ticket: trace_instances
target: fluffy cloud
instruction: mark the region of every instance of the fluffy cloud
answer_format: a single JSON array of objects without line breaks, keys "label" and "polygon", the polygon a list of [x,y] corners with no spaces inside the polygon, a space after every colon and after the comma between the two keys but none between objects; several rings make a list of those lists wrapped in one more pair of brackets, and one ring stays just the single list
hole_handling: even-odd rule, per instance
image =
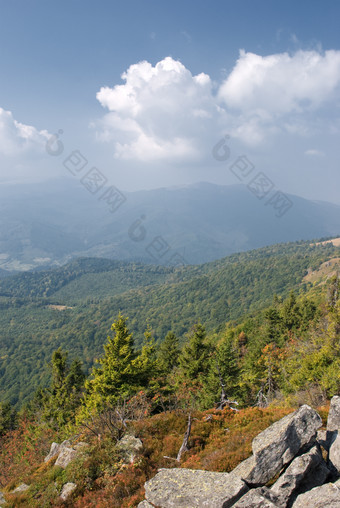
[{"label": "fluffy cloud", "polygon": [[240,57],[231,73],[219,89],[219,96],[226,105],[249,113],[261,115],[265,117],[295,112],[300,113],[306,110],[318,108],[321,104],[330,99],[340,83],[340,51],[326,51],[324,55],[314,51],[299,51],[292,56],[286,53],[263,57],[252,53],[240,52]]},{"label": "fluffy cloud", "polygon": [[131,66],[122,77],[126,84],[102,88],[97,94],[98,101],[111,112],[102,120],[98,137],[105,141],[114,141],[116,156],[122,158],[136,158],[140,160],[156,160],[166,158],[183,160],[195,158],[199,153],[199,141],[206,132],[208,126],[216,120],[218,115],[218,107],[212,93],[212,84],[209,76],[203,73],[194,76],[180,62],[168,57],[153,66],[145,61]]},{"label": "fluffy cloud", "polygon": [[242,51],[232,71],[222,83],[214,85],[207,74],[194,75],[180,62],[168,57],[153,66],[146,61],[131,65],[122,76],[123,84],[101,88],[97,95],[99,103],[109,111],[97,125],[97,139],[113,144],[116,158],[150,161],[155,160],[202,160],[203,154],[209,154],[212,140],[227,132],[233,137],[248,145],[258,145],[271,137],[283,132],[291,136],[311,136],[324,129],[324,124],[317,119],[316,113],[332,104],[332,100],[339,96],[340,72],[340,51],[329,50],[324,53],[301,50],[292,55],[286,53],[262,56]]},{"label": "fluffy cloud", "polygon": [[44,145],[49,136],[48,131],[39,131],[32,126],[23,124],[14,119],[12,113],[1,108],[0,109],[0,154],[7,156],[16,155],[24,151],[34,148],[41,149]]}]

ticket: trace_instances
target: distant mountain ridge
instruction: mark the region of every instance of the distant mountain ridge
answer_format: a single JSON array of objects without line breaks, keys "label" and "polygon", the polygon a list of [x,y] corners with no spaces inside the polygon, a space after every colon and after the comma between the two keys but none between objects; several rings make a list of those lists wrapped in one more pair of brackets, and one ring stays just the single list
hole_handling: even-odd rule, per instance
[{"label": "distant mountain ridge", "polygon": [[329,203],[308,200],[295,196],[288,196],[293,204],[282,217],[277,217],[277,209],[254,195],[243,185],[221,186],[208,183],[144,191],[125,193],[126,200],[115,213],[110,213],[108,203],[87,191],[79,182],[71,180],[67,183],[56,182],[47,185],[0,187],[0,269],[7,271],[20,271],[61,265],[76,257],[104,257],[112,259],[160,264],[197,264],[211,261],[235,253],[278,243],[340,235],[340,206]]}]

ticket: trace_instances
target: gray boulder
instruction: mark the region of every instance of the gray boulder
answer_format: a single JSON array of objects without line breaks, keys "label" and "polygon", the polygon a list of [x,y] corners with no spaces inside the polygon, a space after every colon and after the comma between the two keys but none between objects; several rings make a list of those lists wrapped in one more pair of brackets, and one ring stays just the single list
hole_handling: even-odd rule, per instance
[{"label": "gray boulder", "polygon": [[44,462],[48,462],[50,460],[54,457],[55,457],[59,454],[61,445],[55,442],[52,442],[49,453],[48,454],[44,459]]},{"label": "gray boulder", "polygon": [[71,447],[71,443],[69,440],[65,440],[60,444],[53,442],[50,449],[49,454],[45,457],[44,462],[47,462],[58,455],[64,448]]},{"label": "gray boulder", "polygon": [[[265,487],[259,487],[261,488],[252,489],[247,492],[237,503],[233,505],[233,508],[276,508],[282,505],[277,504],[275,499]],[[273,497],[273,499],[270,498]]]},{"label": "gray boulder", "polygon": [[126,463],[133,463],[137,454],[140,452],[143,447],[142,441],[134,436],[129,434],[127,434],[117,443],[117,447]]},{"label": "gray boulder", "polygon": [[322,446],[327,452],[329,447],[329,446],[327,442],[327,431],[325,430],[318,430],[316,439],[320,446]]},{"label": "gray boulder", "polygon": [[83,442],[78,443],[72,447],[62,447],[57,459],[55,463],[55,466],[59,466],[63,468],[66,468],[70,463],[72,461],[79,457],[85,450],[89,445],[88,444]]},{"label": "gray boulder", "polygon": [[64,484],[61,491],[60,498],[64,501],[66,501],[74,491],[77,487],[78,486],[74,483],[71,482]]},{"label": "gray boulder", "polygon": [[336,431],[340,429],[340,396],[334,396],[331,400],[330,406],[330,410],[328,415],[327,426],[327,432],[331,432]]},{"label": "gray boulder", "polygon": [[[336,439],[340,429],[340,396],[334,396],[331,400],[329,413],[328,415],[327,424],[326,443],[329,450]],[[334,449],[333,452],[334,454]],[[335,467],[337,470],[336,466]]]},{"label": "gray boulder", "polygon": [[338,482],[334,483],[328,483],[318,487],[314,488],[309,491],[299,495],[293,505],[293,508],[340,508],[340,490]]},{"label": "gray boulder", "polygon": [[334,431],[334,434],[330,443],[329,454],[329,460],[330,466],[331,466],[336,469],[337,472],[340,473],[340,434],[338,434],[338,431]]},{"label": "gray boulder", "polygon": [[206,471],[176,468],[174,469],[161,469],[154,478],[145,483],[145,497],[151,504],[161,508],[230,508],[240,498],[247,492],[248,488],[242,480],[227,473],[208,472]]},{"label": "gray boulder", "polygon": [[237,467],[232,470],[230,474],[236,477],[239,477],[245,481],[250,483],[249,479],[253,477],[257,474],[257,468],[255,460],[255,458],[253,455],[241,462]]},{"label": "gray boulder", "polygon": [[295,458],[286,470],[270,489],[271,493],[276,497],[278,506],[285,507],[301,493],[323,484],[329,475],[329,471],[323,459],[320,449],[316,445],[308,452]]},{"label": "gray boulder", "polygon": [[232,472],[232,475],[239,476],[244,480],[251,485],[258,486],[264,485],[272,478],[301,451],[306,447],[311,445],[315,442],[317,430],[322,424],[321,418],[317,412],[307,405],[303,405],[302,407],[273,424],[254,438],[252,444],[253,456],[242,463]]},{"label": "gray boulder", "polygon": [[144,500],[145,501],[143,501],[139,503],[137,508],[155,508],[151,504]]}]

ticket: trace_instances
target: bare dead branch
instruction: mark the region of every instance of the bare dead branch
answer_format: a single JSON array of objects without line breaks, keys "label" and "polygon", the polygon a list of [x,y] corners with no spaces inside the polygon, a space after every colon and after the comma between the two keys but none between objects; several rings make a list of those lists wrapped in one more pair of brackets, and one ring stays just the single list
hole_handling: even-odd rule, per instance
[{"label": "bare dead branch", "polygon": [[183,442],[178,453],[177,457],[177,461],[180,462],[181,458],[181,457],[184,452],[189,450],[188,445],[188,443],[191,431],[192,421],[191,412],[188,417],[188,422],[187,429],[184,436]]},{"label": "bare dead branch", "polygon": [[239,410],[231,406],[240,404],[236,401],[233,401],[228,398],[225,389],[225,384],[219,368],[218,362],[216,360],[216,365],[219,378],[219,380],[221,388],[221,395],[219,404],[217,408],[217,410],[222,410],[226,407],[234,411],[238,411]]}]

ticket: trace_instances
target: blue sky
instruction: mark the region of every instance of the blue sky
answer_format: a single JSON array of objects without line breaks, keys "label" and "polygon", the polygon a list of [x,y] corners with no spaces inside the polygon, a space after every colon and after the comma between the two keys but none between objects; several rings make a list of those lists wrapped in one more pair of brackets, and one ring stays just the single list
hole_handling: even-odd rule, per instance
[{"label": "blue sky", "polygon": [[[67,178],[62,158],[76,148],[112,182],[126,190],[185,184],[202,181],[230,184],[239,183],[229,168],[235,158],[243,154],[282,190],[310,198],[340,202],[339,142],[340,126],[340,39],[339,35],[340,1],[257,1],[100,1],[0,0],[0,182],[36,181],[55,178]],[[50,157],[44,149],[46,141],[61,128],[65,150],[61,157]],[[211,150],[224,134],[229,134],[230,158],[222,163],[212,159]]]}]

